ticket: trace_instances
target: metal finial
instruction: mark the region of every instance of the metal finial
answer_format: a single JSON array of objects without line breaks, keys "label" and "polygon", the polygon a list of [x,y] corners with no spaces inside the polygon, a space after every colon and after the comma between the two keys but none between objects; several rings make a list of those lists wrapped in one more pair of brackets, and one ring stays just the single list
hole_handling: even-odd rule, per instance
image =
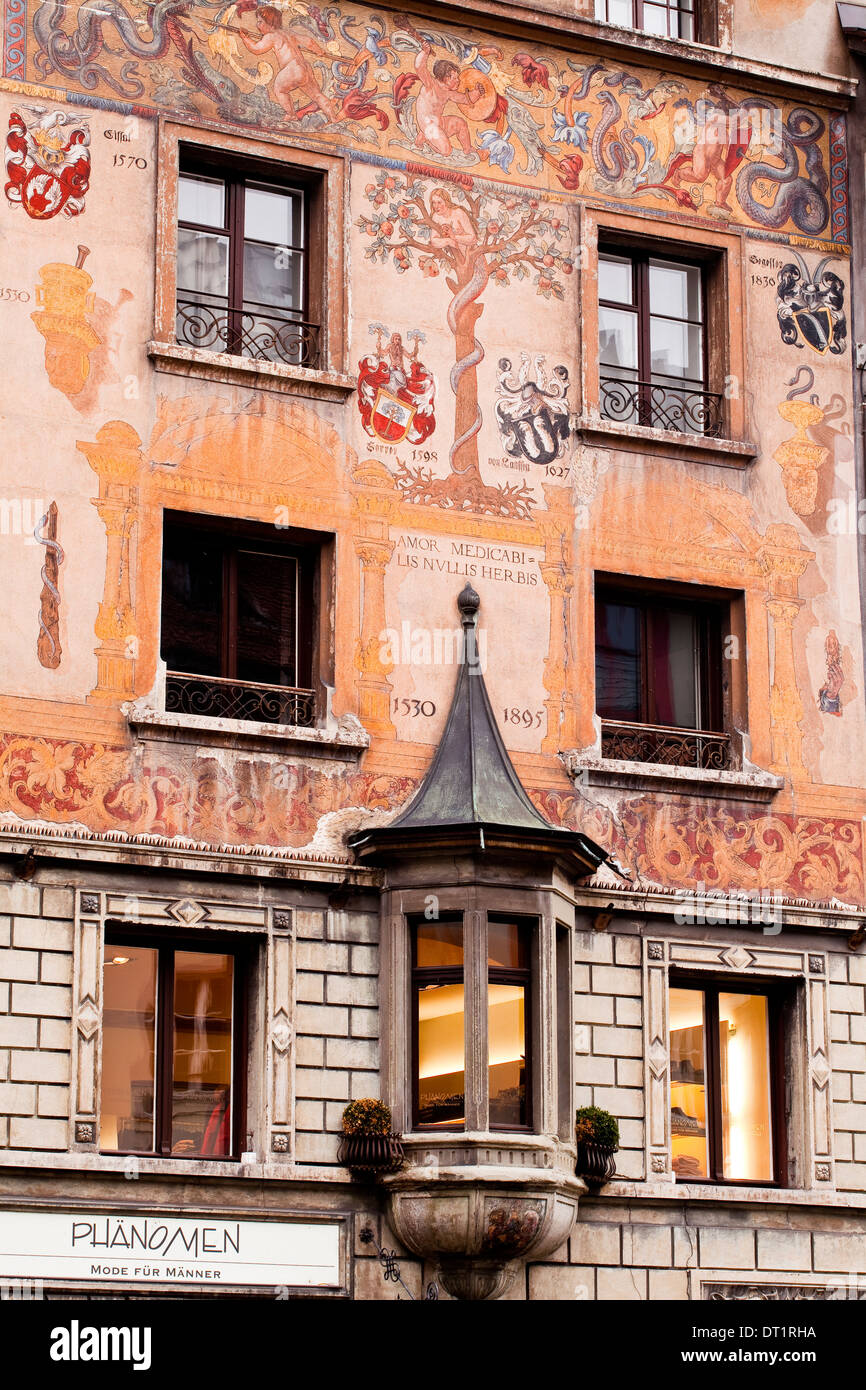
[{"label": "metal finial", "polygon": [[457,600],[457,606],[464,620],[473,619],[480,607],[480,597],[468,581]]}]

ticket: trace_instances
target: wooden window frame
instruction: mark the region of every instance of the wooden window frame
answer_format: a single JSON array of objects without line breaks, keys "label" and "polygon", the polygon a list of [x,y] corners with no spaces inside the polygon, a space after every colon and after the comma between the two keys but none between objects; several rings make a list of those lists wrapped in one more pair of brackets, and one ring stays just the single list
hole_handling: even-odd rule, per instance
[{"label": "wooden window frame", "polygon": [[[100,1149],[107,1156],[179,1159],[192,1162],[238,1162],[243,1149],[247,1104],[247,1060],[249,1031],[248,990],[253,950],[249,939],[230,934],[209,935],[159,932],[130,928],[108,923],[105,932],[105,946],[139,947],[158,950],[157,998],[155,1028],[154,1087],[154,1149],[149,1151],[138,1150]],[[232,1001],[232,1023],[233,1027],[230,1140],[230,1154],[214,1156],[171,1152],[173,1067],[173,1000],[174,956],[182,951],[231,956],[234,962]]]},{"label": "wooden window frame", "polygon": [[[247,357],[241,350],[243,337],[242,320],[246,313],[243,277],[243,255],[246,238],[244,227],[245,190],[248,184],[268,183],[287,192],[300,192],[303,198],[303,245],[300,249],[303,261],[303,298],[300,310],[284,311],[287,323],[311,323],[315,328],[317,342],[312,362],[297,364],[317,367],[320,351],[318,340],[323,331],[324,309],[324,254],[322,228],[324,201],[323,176],[319,173],[254,158],[227,157],[223,152],[201,149],[182,143],[179,150],[179,179],[185,176],[218,179],[225,185],[225,226],[218,227],[178,220],[177,228],[219,234],[228,240],[227,331],[226,352],[233,356]],[[270,318],[278,318],[281,311],[275,306]]]},{"label": "wooden window frame", "polygon": [[706,277],[706,304],[707,390],[721,398],[721,429],[717,435],[684,433],[625,423],[601,414],[602,391],[599,383],[598,269],[595,255],[580,272],[583,313],[580,325],[582,432],[585,441],[600,444],[615,437],[622,448],[647,456],[693,458],[741,469],[751,464],[759,451],[751,441],[746,396],[741,384],[747,380],[745,323],[746,285],[748,270],[747,242],[740,229],[711,225],[666,223],[662,237],[657,218],[631,211],[619,211],[614,221],[607,210],[587,205],[581,215],[581,239],[587,246],[620,255],[646,251],[656,258],[703,264]]},{"label": "wooden window frame", "polygon": [[[654,428],[670,428],[664,422],[657,424],[653,421],[651,321],[656,318],[698,326],[701,330],[701,379],[666,377],[662,372],[654,375],[666,378],[660,387],[673,396],[722,396],[720,388],[725,373],[719,372],[712,346],[718,332],[718,315],[713,312],[713,298],[719,289],[718,256],[684,255],[678,248],[663,244],[626,244],[605,236],[599,240],[598,257],[610,256],[630,261],[632,280],[632,305],[627,305],[598,297],[599,329],[602,308],[634,313],[637,321],[638,364],[635,396],[641,424]],[[650,312],[650,262],[656,259],[686,269],[698,269],[700,276],[700,319],[686,319]],[[718,402],[719,413],[718,437],[725,437],[729,428],[724,398]],[[695,430],[695,438],[712,439],[715,432]],[[601,362],[599,349],[598,373],[600,380],[608,370]],[[624,385],[630,385],[629,378],[623,378]]]},{"label": "wooden window frame", "polygon": [[[651,656],[647,617],[650,610],[698,613],[702,620],[700,638],[702,650],[696,653],[696,672],[698,679],[700,712],[697,732],[727,733],[721,654],[723,626],[731,610],[725,597],[707,599],[703,590],[700,596],[678,590],[647,586],[644,582],[629,584],[605,577],[596,583],[595,604],[618,602],[634,606],[639,610],[641,627],[641,716],[635,723],[659,726],[649,674]],[[598,678],[596,674],[596,711],[599,705]]]},{"label": "wooden window frame", "polygon": [[[710,1173],[704,1178],[690,1176],[681,1180],[689,1185],[783,1188],[788,1185],[787,1127],[785,1121],[785,1044],[784,1009],[791,996],[791,983],[776,979],[697,975],[672,969],[669,974],[669,989],[681,989],[704,993],[706,1006],[705,1019],[706,1077],[708,1148]],[[753,994],[766,997],[768,1002],[770,1118],[774,1177],[769,1180],[725,1178],[723,1170],[722,1127],[722,1103],[718,1041],[718,996],[723,993]]]},{"label": "wooden window frame", "polygon": [[[287,146],[285,135],[238,135],[174,118],[160,118],[157,164],[156,264],[153,338],[146,348],[156,370],[184,376],[201,376],[216,381],[342,403],[356,388],[356,381],[348,372],[348,300],[345,228],[349,194],[348,156],[338,152]],[[303,184],[310,190],[310,283],[320,287],[320,305],[309,304],[319,315],[320,328],[318,369],[231,355],[176,341],[177,276],[178,174],[182,154],[191,164],[231,164],[274,183]]]},{"label": "wooden window frame", "polygon": [[[220,678],[237,679],[237,555],[241,550],[252,549],[262,554],[277,553],[297,560],[296,619],[296,685],[312,689],[318,555],[320,547],[314,541],[289,543],[281,538],[271,539],[272,528],[240,521],[232,521],[187,513],[166,511],[163,515],[163,548],[168,530],[205,535],[221,548],[223,597],[220,626]],[[190,671],[191,675],[209,675]]]},{"label": "wooden window frame", "polygon": [[[333,565],[333,535],[285,526],[276,533],[266,523],[170,510],[163,511],[162,544],[164,553],[166,529],[172,527],[191,534],[202,533],[223,545],[223,601],[221,621],[220,674],[212,679],[233,680],[237,649],[232,647],[232,631],[237,632],[236,581],[232,585],[232,566],[226,555],[252,546],[266,553],[276,551],[298,560],[296,670],[299,689],[312,692],[310,699],[313,712],[311,727],[317,726],[325,712],[327,687],[325,663],[328,659],[330,643],[330,610],[322,598],[330,592],[330,577]],[[160,589],[160,655],[163,650],[162,612],[164,599]],[[208,680],[208,673],[182,673]]]},{"label": "wooden window frame", "polygon": [[[420,1022],[418,1004],[418,987],[421,982],[429,985],[462,984],[464,991],[464,1088],[470,1084],[467,1056],[470,1035],[478,1026],[478,1020],[472,1017],[472,1000],[480,1000],[479,1008],[489,1009],[489,983],[518,984],[524,988],[525,1076],[525,1109],[527,1123],[520,1125],[491,1124],[489,1120],[489,1050],[483,1070],[484,1108],[488,1115],[487,1128],[492,1133],[534,1134],[533,1054],[534,1048],[534,993],[537,974],[537,938],[539,919],[523,913],[513,914],[490,910],[485,913],[485,941],[489,922],[509,923],[526,932],[529,966],[519,969],[489,966],[486,951],[481,965],[481,977],[475,990],[471,976],[473,955],[467,949],[468,913],[444,912],[436,920],[442,923],[461,923],[463,932],[464,958],[462,966],[422,967],[417,966],[417,928],[427,920],[422,914],[413,914],[407,918],[410,952],[409,983],[410,987],[411,1049],[412,1084],[411,1091],[411,1123],[413,1132],[448,1133],[466,1133],[466,1123],[459,1127],[445,1122],[420,1123]],[[469,1096],[465,1094],[465,1109],[469,1110]],[[487,1036],[486,1023],[482,1034]]]},{"label": "wooden window frame", "polygon": [[[711,46],[717,43],[718,23],[715,0],[692,0],[692,9],[688,10],[681,0],[631,0],[632,12],[631,28],[659,39],[667,39],[683,42],[699,43]],[[678,15],[686,13],[693,15],[693,32],[691,36],[686,36],[679,33],[662,35],[645,29],[643,12],[645,3],[650,3],[652,7],[663,8]],[[595,17],[607,23],[616,23],[608,18],[609,0],[603,0],[605,14],[602,16],[595,13]]]}]

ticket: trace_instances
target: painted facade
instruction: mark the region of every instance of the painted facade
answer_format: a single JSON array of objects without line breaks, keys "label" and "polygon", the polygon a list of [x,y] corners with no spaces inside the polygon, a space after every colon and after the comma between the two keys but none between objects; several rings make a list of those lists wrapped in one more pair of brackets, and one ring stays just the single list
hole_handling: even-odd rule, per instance
[{"label": "painted facade", "polygon": [[[509,12],[508,34],[469,7],[461,26],[424,11],[309,4],[5,0],[0,116],[5,168],[1,206],[5,458],[0,570],[6,603],[0,698],[0,821],[5,851],[10,992],[0,1034],[13,1059],[50,1046],[54,1110],[41,1110],[36,1073],[8,1071],[2,1201],[15,1205],[17,1171],[63,1154],[80,1196],[122,1202],[116,1164],[98,1154],[99,932],[134,900],[151,926],[184,901],[206,901],[212,923],[240,914],[267,937],[268,1001],[256,1025],[264,1067],[250,1102],[253,1172],[275,1184],[272,1211],[292,1213],[320,1181],[341,1217],[373,1209],[335,1161],[342,1103],[381,1091],[376,975],[379,879],[346,850],[349,833],[388,822],[419,786],[444,729],[457,670],[440,649],[458,625],[454,599],[468,579],[481,595],[485,678],[505,745],[534,804],[552,825],[582,831],[617,858],[630,878],[588,880],[574,896],[575,1098],[609,1106],[623,1126],[618,1185],[583,1203],[568,1255],[530,1267],[514,1296],[684,1297],[735,1276],[822,1287],[853,1264],[799,1262],[805,1231],[854,1242],[866,1227],[866,1052],[862,926],[866,916],[866,669],[858,576],[865,526],[855,470],[847,140],[851,82],[833,5],[742,0],[720,7],[718,48],[642,39],[555,6]],[[799,1156],[785,1239],[763,1228],[754,1190],[734,1233],[730,1193],[712,1191],[697,1257],[670,1244],[678,1190],[666,1158],[664,1067],[649,1055],[668,1023],[652,971],[693,960],[698,939],[712,968],[799,980],[812,1005]],[[296,730],[167,715],[159,630],[164,511],[246,520],[333,537],[332,565],[321,601],[318,727]],[[314,370],[253,361],[176,339],[177,175],[180,148],[300,168],[325,188],[321,359]],[[605,759],[595,701],[594,575],[707,586],[734,595],[725,679],[735,770],[703,773]],[[600,410],[597,249],[612,240],[700,252],[724,268],[710,330],[710,374],[726,417],[722,438],[614,422]],[[786,923],[778,939],[703,919],[685,934],[672,915],[686,894],[773,896]],[[616,1214],[646,1224],[647,1256],[603,1253]],[[364,1248],[348,1243],[344,1284],[359,1297],[384,1297]],[[182,1163],[149,1159],[142,1180],[152,1197],[180,1181]],[[226,1204],[224,1165],[200,1164],[202,1204]],[[55,955],[63,997],[23,999],[47,980],[35,956]],[[55,1019],[61,1048],[41,1042],[36,1020]],[[32,850],[36,875],[18,875]]]}]

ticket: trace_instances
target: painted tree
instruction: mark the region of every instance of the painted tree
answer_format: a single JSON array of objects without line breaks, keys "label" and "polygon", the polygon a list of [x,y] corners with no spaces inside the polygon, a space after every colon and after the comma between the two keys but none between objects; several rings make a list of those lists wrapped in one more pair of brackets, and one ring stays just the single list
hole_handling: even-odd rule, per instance
[{"label": "painted tree", "polygon": [[477,439],[483,421],[478,398],[477,369],[485,354],[475,330],[484,308],[482,297],[491,283],[500,288],[532,278],[537,293],[545,299],[564,298],[559,276],[572,274],[575,260],[561,244],[567,233],[562,210],[539,199],[518,194],[501,198],[455,185],[432,187],[407,175],[382,172],[364,190],[373,210],[360,218],[359,227],[371,240],[365,255],[373,262],[392,260],[400,274],[416,269],[430,279],[443,273],[451,296],[446,319],[455,341],[455,362],[449,377],[455,400],[454,435],[449,455],[450,474],[436,478],[431,470],[401,465],[395,479],[408,500],[450,508],[513,517],[529,517],[534,499],[526,484],[487,485],[481,477]]}]

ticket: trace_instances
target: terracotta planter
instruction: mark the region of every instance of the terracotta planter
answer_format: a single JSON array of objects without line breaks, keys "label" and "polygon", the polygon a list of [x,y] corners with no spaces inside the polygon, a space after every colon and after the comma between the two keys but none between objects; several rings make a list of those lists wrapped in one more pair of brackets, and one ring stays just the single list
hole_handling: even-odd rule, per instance
[{"label": "terracotta planter", "polygon": [[358,1175],[363,1177],[381,1173],[397,1171],[402,1166],[404,1154],[400,1135],[355,1135],[343,1134],[338,1152],[338,1162],[349,1168]]},{"label": "terracotta planter", "polygon": [[591,1142],[577,1142],[576,1173],[591,1187],[598,1187],[607,1182],[616,1173],[615,1148]]}]

